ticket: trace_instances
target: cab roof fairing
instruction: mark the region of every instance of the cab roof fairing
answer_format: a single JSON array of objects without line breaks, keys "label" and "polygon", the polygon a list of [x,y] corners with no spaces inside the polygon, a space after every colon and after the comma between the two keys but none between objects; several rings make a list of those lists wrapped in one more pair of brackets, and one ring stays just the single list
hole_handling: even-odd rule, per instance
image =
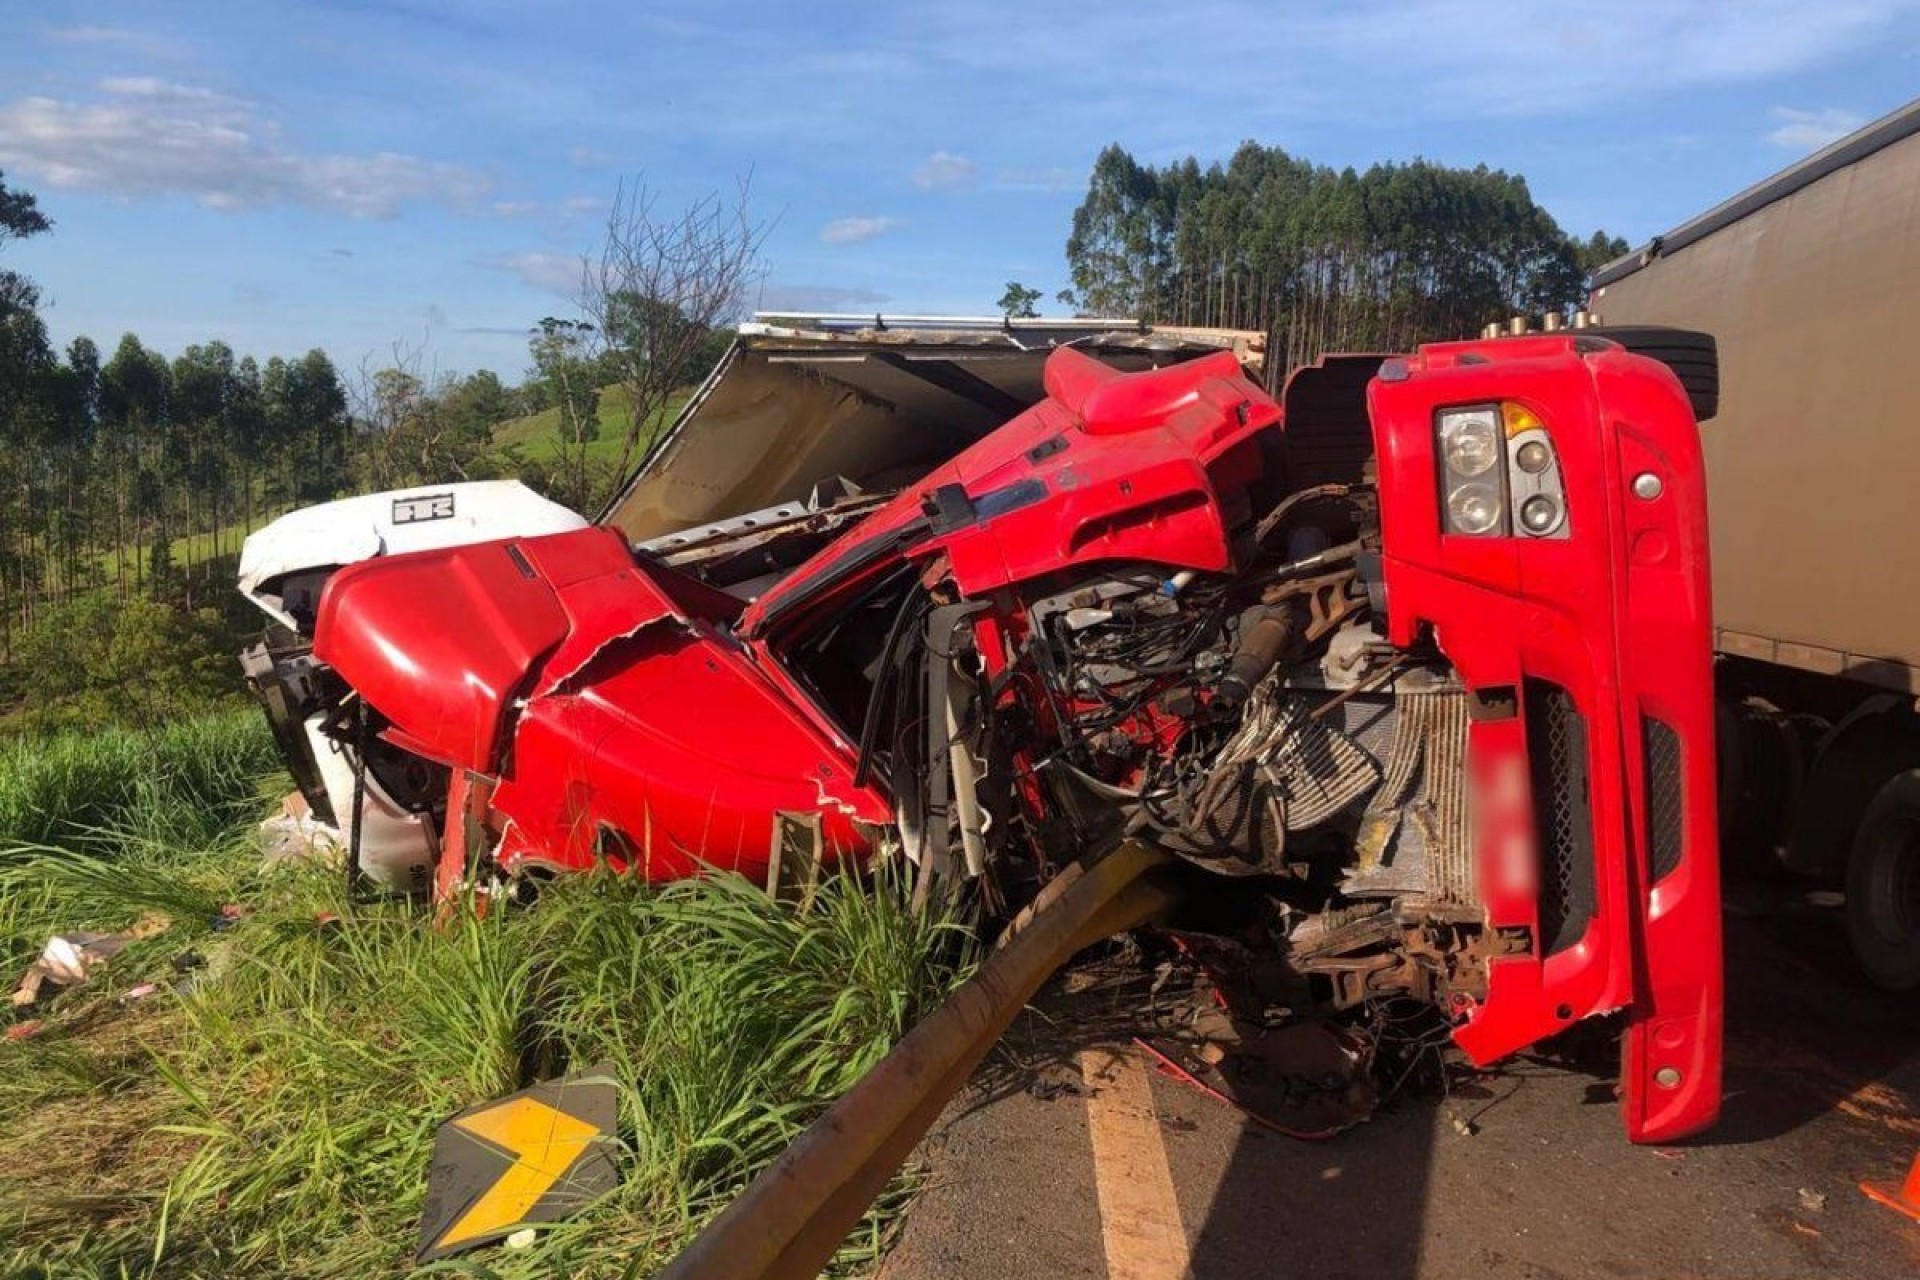
[{"label": "cab roof fairing", "polygon": [[[286,612],[276,588],[289,574],[346,565],[379,556],[430,550],[514,536],[531,536],[589,528],[586,518],[539,495],[515,479],[418,486],[355,496],[293,510],[250,534],[243,544],[237,578],[238,590],[275,620],[297,631],[296,621]],[[444,516],[425,508],[412,519],[402,518],[409,505],[445,500]]]}]

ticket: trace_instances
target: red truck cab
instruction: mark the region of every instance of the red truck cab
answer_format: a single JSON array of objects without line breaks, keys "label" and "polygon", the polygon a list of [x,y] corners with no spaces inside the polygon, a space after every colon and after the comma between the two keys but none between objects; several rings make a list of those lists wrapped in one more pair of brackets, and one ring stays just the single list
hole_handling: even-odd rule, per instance
[{"label": "red truck cab", "polygon": [[[1711,1124],[1719,1102],[1721,990],[1704,498],[1696,423],[1670,371],[1600,338],[1557,335],[1428,346],[1408,358],[1332,360],[1299,373],[1277,400],[1225,353],[1126,374],[1067,347],[1046,358],[1044,397],[886,498],[860,497],[857,516],[785,509],[679,543],[635,547],[615,529],[589,529],[368,560],[334,572],[320,600],[312,656],[362,697],[361,735],[446,771],[441,886],[609,865],[664,879],[715,866],[766,877],[793,856],[816,865],[896,857],[994,912],[1018,901],[1062,862],[1147,838],[1184,857],[1276,955],[1287,1007],[1364,1018],[1382,997],[1412,996],[1439,1008],[1468,1056],[1489,1063],[1599,1014],[1623,1014],[1625,1124],[1634,1141],[1670,1141]],[[1324,479],[1324,442],[1337,436],[1365,457],[1347,479]],[[809,552],[769,579],[744,576],[787,537]]]}]

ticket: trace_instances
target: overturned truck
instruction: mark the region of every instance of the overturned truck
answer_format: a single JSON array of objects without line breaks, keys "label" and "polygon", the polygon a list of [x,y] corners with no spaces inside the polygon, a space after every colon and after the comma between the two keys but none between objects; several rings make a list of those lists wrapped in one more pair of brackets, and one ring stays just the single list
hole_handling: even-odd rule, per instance
[{"label": "overturned truck", "polygon": [[1406,357],[1334,356],[1294,372],[1275,398],[1215,336],[1066,324],[939,330],[752,324],[601,517],[590,525],[511,486],[408,490],[301,512],[250,541],[242,585],[276,620],[246,663],[309,799],[342,827],[353,872],[391,890],[512,893],[544,876],[601,866],[666,879],[717,866],[772,880],[898,856],[920,890],[961,896],[990,920],[1023,903],[1060,865],[1145,839],[1196,867],[1223,931],[1263,953],[1264,994],[1277,1008],[1340,1011],[1408,995],[1436,1007],[1475,1061],[1499,1059],[1587,1017],[1625,1011],[1623,1102],[1630,1137],[1663,1142],[1709,1125],[1719,1105],[1721,999],[1706,538],[1699,444],[1689,395],[1670,370],[1593,331],[1431,345]]}]

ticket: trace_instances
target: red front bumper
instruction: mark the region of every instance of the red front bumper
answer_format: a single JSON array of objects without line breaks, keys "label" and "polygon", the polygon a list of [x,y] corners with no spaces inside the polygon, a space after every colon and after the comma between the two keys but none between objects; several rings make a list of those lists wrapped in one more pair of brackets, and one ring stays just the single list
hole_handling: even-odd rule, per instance
[{"label": "red front bumper", "polygon": [[[1460,1004],[1456,1040],[1475,1061],[1490,1061],[1530,1046],[1583,1017],[1626,1011],[1621,1087],[1627,1131],[1636,1142],[1670,1141],[1705,1128],[1717,1117],[1720,1096],[1722,976],[1715,812],[1710,620],[1704,481],[1696,430],[1681,390],[1664,370],[1617,350],[1582,351],[1565,339],[1492,344],[1500,358],[1429,364],[1399,382],[1375,382],[1370,403],[1381,456],[1381,492],[1409,498],[1382,508],[1391,639],[1407,646],[1430,634],[1476,696],[1469,737],[1480,892],[1489,927],[1528,935],[1528,952],[1489,961],[1485,999]],[[1519,399],[1548,422],[1566,479],[1571,535],[1563,540],[1443,536],[1430,425],[1437,405]]]}]

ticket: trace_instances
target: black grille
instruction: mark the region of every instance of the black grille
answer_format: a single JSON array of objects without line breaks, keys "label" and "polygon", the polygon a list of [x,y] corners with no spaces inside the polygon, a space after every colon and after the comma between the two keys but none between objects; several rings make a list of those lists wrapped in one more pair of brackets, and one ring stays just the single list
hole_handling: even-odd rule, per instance
[{"label": "black grille", "polygon": [[1546,680],[1528,679],[1524,686],[1525,713],[1540,866],[1539,910],[1542,953],[1550,956],[1579,942],[1594,912],[1595,874],[1588,743],[1585,722],[1568,691]]},{"label": "black grille", "polygon": [[1647,800],[1646,837],[1653,879],[1657,882],[1678,867],[1682,853],[1682,824],[1681,755],[1678,735],[1670,726],[1656,719],[1643,718],[1642,726],[1644,774]]}]

